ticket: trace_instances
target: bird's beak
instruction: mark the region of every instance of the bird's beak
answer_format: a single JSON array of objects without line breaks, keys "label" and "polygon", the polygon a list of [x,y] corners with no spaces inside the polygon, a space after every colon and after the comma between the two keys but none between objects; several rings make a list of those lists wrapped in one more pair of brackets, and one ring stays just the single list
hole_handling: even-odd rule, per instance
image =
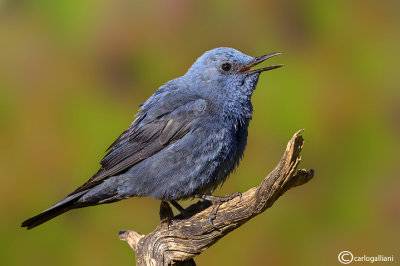
[{"label": "bird's beak", "polygon": [[278,68],[283,66],[283,64],[276,65],[272,66],[265,67],[257,69],[252,69],[250,68],[274,56],[281,54],[282,53],[276,52],[278,53],[272,53],[254,58],[254,59],[252,62],[241,69],[240,72],[245,72],[246,74],[250,74],[261,73],[261,72],[270,70]]}]

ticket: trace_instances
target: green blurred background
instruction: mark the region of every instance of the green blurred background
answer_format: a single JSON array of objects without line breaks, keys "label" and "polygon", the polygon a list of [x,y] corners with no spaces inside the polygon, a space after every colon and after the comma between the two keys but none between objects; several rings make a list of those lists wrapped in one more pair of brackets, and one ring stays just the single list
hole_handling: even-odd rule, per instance
[{"label": "green blurred background", "polygon": [[288,192],[270,209],[227,236],[195,259],[199,265],[340,265],[336,257],[341,250],[349,250],[360,256],[393,255],[400,263],[400,181],[398,177],[400,120],[399,48],[400,44],[400,1],[325,1],[317,0],[295,1],[282,0],[276,1],[127,1],[85,0],[55,1],[51,0],[9,1],[0,0],[0,174],[1,178],[0,265],[134,265],[134,254],[126,243],[118,240],[117,232],[122,229],[132,229],[148,234],[158,223],[159,201],[147,198],[132,199],[113,204],[71,211],[29,232],[19,227],[23,220],[44,210],[83,183],[97,170],[105,149],[132,121],[139,104],[143,102],[162,84],[185,73],[187,69],[204,51],[221,46],[233,47],[252,56],[278,51],[284,54],[270,60],[270,64],[284,63],[286,67],[263,74],[253,97],[254,117],[249,129],[249,140],[244,159],[236,173],[214,194],[223,195],[255,187],[278,161],[288,140],[299,129],[304,128],[305,144],[300,167],[316,169],[316,176],[311,182]]}]

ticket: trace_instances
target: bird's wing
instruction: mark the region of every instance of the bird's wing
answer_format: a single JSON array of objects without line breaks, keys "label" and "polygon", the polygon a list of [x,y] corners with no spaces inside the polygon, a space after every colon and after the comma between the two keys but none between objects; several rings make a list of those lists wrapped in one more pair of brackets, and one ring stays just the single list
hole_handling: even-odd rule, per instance
[{"label": "bird's wing", "polygon": [[172,143],[178,141],[194,128],[195,123],[206,107],[207,101],[198,97],[185,98],[183,99],[170,101],[166,101],[161,106],[151,105],[146,110],[142,110],[138,117],[134,122],[108,149],[108,154],[100,161],[101,167],[98,172],[85,183],[71,194],[72,195],[101,183],[106,178],[123,172],[128,168],[153,155],[163,149],[167,147]]}]

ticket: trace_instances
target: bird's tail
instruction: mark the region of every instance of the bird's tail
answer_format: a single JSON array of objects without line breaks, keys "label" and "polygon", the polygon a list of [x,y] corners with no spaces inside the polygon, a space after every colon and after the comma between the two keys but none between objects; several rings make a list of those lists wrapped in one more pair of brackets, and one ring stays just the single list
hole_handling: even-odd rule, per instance
[{"label": "bird's tail", "polygon": [[54,218],[59,215],[72,209],[77,208],[83,207],[85,206],[80,206],[77,202],[81,196],[87,192],[87,190],[74,194],[69,196],[43,212],[33,217],[28,219],[21,224],[21,227],[27,227],[27,229],[31,229],[49,220]]}]

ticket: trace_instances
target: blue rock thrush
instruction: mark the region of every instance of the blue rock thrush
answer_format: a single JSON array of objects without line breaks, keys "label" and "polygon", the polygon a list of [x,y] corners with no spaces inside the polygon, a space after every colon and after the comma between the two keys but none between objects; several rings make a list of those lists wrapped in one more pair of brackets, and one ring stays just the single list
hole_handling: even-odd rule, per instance
[{"label": "blue rock thrush", "polygon": [[214,197],[209,194],[226,180],[228,176],[238,165],[246,146],[249,122],[252,116],[251,96],[256,87],[261,72],[281,67],[282,65],[269,66],[257,69],[250,68],[279,53],[273,53],[254,58],[231,48],[222,47],[208,51],[198,58],[185,75],[170,81],[163,85],[145,102],[141,105],[136,119],[128,129],[119,136],[115,142],[111,144],[105,157],[100,161],[101,167],[97,173],[63,200],[41,213],[23,222],[21,227],[33,228],[69,210],[79,208],[113,202],[133,197],[147,196],[164,201],[170,201],[179,211],[183,210],[176,201],[194,197],[206,199],[219,203],[233,197]]}]

